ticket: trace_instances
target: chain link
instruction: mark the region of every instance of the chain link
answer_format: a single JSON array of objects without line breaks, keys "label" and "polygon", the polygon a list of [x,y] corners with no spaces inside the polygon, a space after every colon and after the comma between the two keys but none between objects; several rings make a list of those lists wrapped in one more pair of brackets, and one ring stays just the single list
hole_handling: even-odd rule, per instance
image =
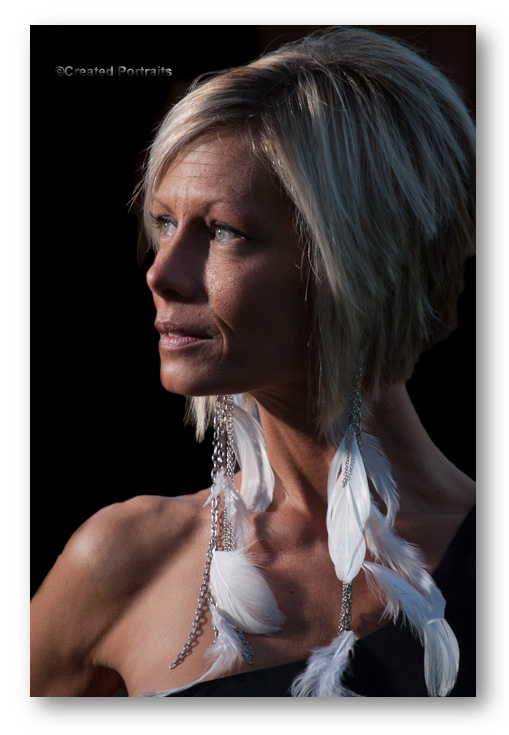
[{"label": "chain link", "polygon": [[[187,641],[178,655],[169,665],[170,670],[176,668],[190,652],[196,638],[205,607],[210,605],[213,601],[209,591],[210,571],[213,555],[218,543],[219,507],[219,497],[214,497],[211,501],[211,532],[209,545],[207,553],[198,602],[194,617],[192,628]],[[211,492],[214,492],[217,476],[221,470],[229,470],[228,462],[233,463],[233,459],[228,457],[231,443],[228,439],[228,432],[233,433],[232,421],[226,419],[233,414],[229,402],[233,403],[232,396],[218,397],[216,401],[216,409],[214,417],[214,436],[213,465],[211,475],[212,483]],[[217,638],[217,630],[214,634]]]},{"label": "chain link", "polygon": [[[354,460],[352,454],[352,448],[354,436],[360,449],[361,443],[362,399],[361,394],[363,371],[360,367],[356,373],[352,390],[350,396],[345,437],[345,443],[347,451],[343,471],[343,476],[342,483],[343,489],[349,483],[354,465]],[[341,611],[338,634],[352,630],[351,621],[352,615],[353,593],[352,583],[343,582]]]},{"label": "chain link", "polygon": [[169,668],[174,669],[186,656],[191,650],[192,645],[196,639],[205,606],[210,601],[209,586],[210,570],[213,554],[217,544],[218,512],[218,508],[219,502],[217,498],[213,498],[211,502],[212,510],[211,535],[204,570],[202,577],[202,583],[200,587],[200,592],[193,622],[192,629],[182,650],[170,664]]},{"label": "chain link", "polygon": [[[216,459],[219,469],[222,469],[226,477],[233,479],[235,467],[235,457],[233,449],[233,397],[230,395],[216,398],[216,414],[218,426],[217,446],[218,450]],[[228,515],[227,508],[223,507],[223,546],[226,551],[231,551],[235,549],[235,543],[232,522]]]},{"label": "chain link", "polygon": [[352,605],[353,601],[352,588],[352,583],[343,583],[342,602],[339,629],[338,634],[348,631],[353,630],[351,626]]}]

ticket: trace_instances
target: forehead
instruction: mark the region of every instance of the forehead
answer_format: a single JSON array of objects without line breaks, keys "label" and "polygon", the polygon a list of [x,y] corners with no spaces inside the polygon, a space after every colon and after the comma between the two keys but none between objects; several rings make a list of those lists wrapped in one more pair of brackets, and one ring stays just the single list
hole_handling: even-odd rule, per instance
[{"label": "forehead", "polygon": [[273,178],[254,157],[248,146],[232,136],[224,136],[220,138],[201,138],[187,146],[170,165],[158,185],[155,196],[156,199],[171,199],[176,202],[193,198],[205,202],[218,201],[238,206],[246,207],[250,204],[260,204],[276,210],[288,204],[286,197],[281,193]]}]

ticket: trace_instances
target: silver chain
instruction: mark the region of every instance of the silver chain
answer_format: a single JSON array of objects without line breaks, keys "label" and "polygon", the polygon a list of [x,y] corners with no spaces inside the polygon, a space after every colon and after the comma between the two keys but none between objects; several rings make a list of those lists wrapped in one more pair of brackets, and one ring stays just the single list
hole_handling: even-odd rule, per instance
[{"label": "silver chain", "polygon": [[351,626],[352,605],[353,601],[352,592],[352,583],[343,583],[342,602],[339,629],[338,634],[348,631],[353,630]]},{"label": "silver chain", "polygon": [[[343,582],[341,610],[340,617],[338,635],[346,631],[353,630],[351,623],[353,598],[352,591],[352,583]],[[354,464],[351,451],[352,441],[351,432],[356,430],[350,424],[347,429],[346,443],[347,445],[347,453],[343,470],[343,475],[342,484],[343,488],[348,484]]]},{"label": "silver chain", "polygon": [[217,544],[218,516],[218,508],[219,502],[218,498],[214,498],[211,502],[212,517],[211,528],[211,536],[204,569],[198,602],[191,632],[188,637],[188,640],[181,651],[175,659],[168,667],[173,670],[185,657],[191,650],[192,645],[197,636],[197,632],[201,621],[205,604],[210,601],[209,586],[210,570],[213,554]]},{"label": "silver chain", "polygon": [[[214,464],[213,474],[216,476],[221,469],[229,479],[233,479],[235,468],[235,457],[233,447],[233,398],[230,394],[216,399],[215,415]],[[223,507],[223,546],[226,551],[233,551],[236,547],[233,528],[231,520],[228,516],[227,509]],[[241,643],[243,659],[249,664],[253,665],[253,651],[243,631],[236,627],[235,631]],[[216,640],[219,632],[214,629]],[[213,605],[214,603],[211,595],[210,600]]]},{"label": "silver chain", "polygon": [[[211,533],[197,606],[194,617],[192,628],[187,640],[182,650],[170,664],[168,668],[173,669],[180,664],[189,653],[196,638],[203,615],[204,607],[213,603],[209,588],[210,569],[214,552],[217,548],[218,539],[219,507],[219,497],[214,497],[211,501]],[[228,441],[228,429],[226,417],[232,413],[228,405],[228,400],[232,400],[232,396],[217,397],[216,401],[216,409],[214,417],[214,436],[213,465],[211,475],[212,482],[211,493],[215,488],[215,484],[218,473],[225,468],[228,472],[228,445],[232,443]]]},{"label": "silver chain", "polygon": [[[233,398],[230,394],[216,399],[216,410],[215,415],[217,423],[217,438],[215,441],[215,460],[217,464],[217,470],[222,469],[227,477],[233,479],[235,468],[235,458],[233,450]],[[231,551],[235,549],[235,543],[232,524],[225,506],[223,509],[223,546],[226,551]]]},{"label": "silver chain", "polygon": [[[362,403],[361,395],[362,375],[362,369],[359,369],[356,374],[352,391],[350,398],[345,439],[347,453],[343,470],[343,475],[342,484],[343,488],[347,485],[350,479],[354,464],[351,452],[354,434],[360,449],[361,442],[361,425]],[[341,610],[338,634],[353,630],[351,625],[353,598],[353,590],[352,583],[343,582]]]}]

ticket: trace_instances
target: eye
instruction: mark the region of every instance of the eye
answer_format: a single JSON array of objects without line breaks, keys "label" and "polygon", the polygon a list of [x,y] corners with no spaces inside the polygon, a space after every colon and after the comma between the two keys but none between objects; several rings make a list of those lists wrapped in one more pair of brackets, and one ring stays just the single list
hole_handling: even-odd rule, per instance
[{"label": "eye", "polygon": [[176,221],[172,217],[164,215],[158,216],[152,215],[152,219],[154,224],[155,229],[160,231],[164,236],[172,236],[175,232],[177,225]]},{"label": "eye", "polygon": [[175,221],[171,217],[167,216],[162,216],[157,219],[159,226],[160,231],[161,230],[162,234],[166,236],[170,236],[174,234],[177,226]]},{"label": "eye", "polygon": [[215,226],[217,227],[213,227],[214,239],[220,242],[225,242],[231,240],[236,239],[237,235],[230,230],[229,230],[224,227],[220,226]]},{"label": "eye", "polygon": [[216,222],[212,224],[211,228],[215,239],[219,242],[226,242],[241,238],[242,239],[248,239],[245,235],[238,230],[228,225],[221,223]]}]

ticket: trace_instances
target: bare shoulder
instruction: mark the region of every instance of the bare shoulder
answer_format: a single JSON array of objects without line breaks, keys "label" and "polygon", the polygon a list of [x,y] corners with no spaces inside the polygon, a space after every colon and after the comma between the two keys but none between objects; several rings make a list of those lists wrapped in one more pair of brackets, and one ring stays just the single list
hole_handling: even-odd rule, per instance
[{"label": "bare shoulder", "polygon": [[56,565],[69,572],[97,597],[99,591],[104,605],[118,605],[124,610],[130,599],[153,581],[161,571],[177,559],[183,548],[192,541],[194,536],[202,531],[202,526],[209,523],[210,512],[203,507],[207,496],[207,491],[171,498],[147,495],[134,497],[126,501],[110,505],[98,511],[79,528],[70,539]]},{"label": "bare shoulder", "polygon": [[132,603],[179,555],[187,540],[193,540],[194,534],[201,533],[209,520],[209,510],[202,508],[208,494],[204,492],[172,499],[153,496],[141,496],[106,507],[95,514],[74,533],[33,599],[31,609],[32,696],[106,696],[118,687],[119,677],[97,661],[96,652],[105,638]]},{"label": "bare shoulder", "polygon": [[475,505],[476,499],[476,486],[475,481],[468,476],[451,462],[444,458],[443,463],[439,477],[434,484],[434,493],[432,493],[430,500],[437,508],[441,515],[457,518],[457,522],[461,522]]},{"label": "bare shoulder", "polygon": [[399,534],[408,541],[417,544],[423,551],[430,571],[436,569],[469,513],[476,504],[476,487],[474,481],[440,454],[435,465],[412,480],[412,485],[405,485],[401,494],[401,506],[403,511],[396,520],[396,527]]}]

